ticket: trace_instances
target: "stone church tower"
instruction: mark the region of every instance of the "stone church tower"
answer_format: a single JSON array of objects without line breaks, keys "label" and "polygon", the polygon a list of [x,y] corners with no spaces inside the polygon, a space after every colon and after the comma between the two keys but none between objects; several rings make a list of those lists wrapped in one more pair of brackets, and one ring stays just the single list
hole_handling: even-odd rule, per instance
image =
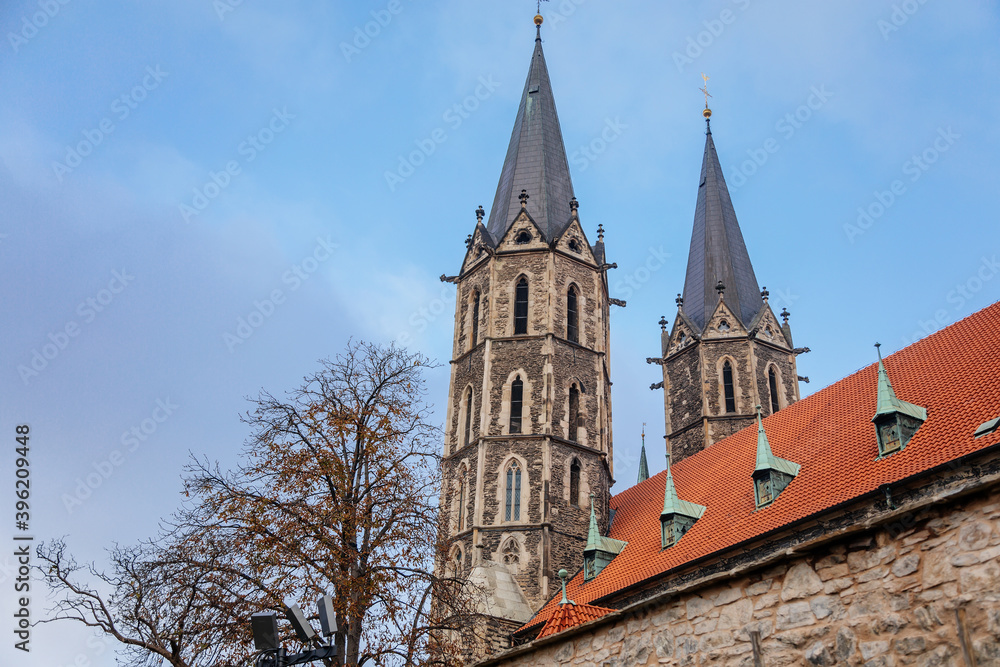
[{"label": "stone church tower", "polygon": [[800,399],[795,355],[809,350],[793,346],[787,311],[783,311],[781,325],[768,303],[768,291],[759,287],[721,169],[710,127],[711,111],[706,107],[706,140],[683,295],[678,295],[676,317],[668,333],[666,319],[661,319],[661,357],[646,361],[662,365],[667,449],[675,463],[754,423],[756,405],[761,405],[766,416]]},{"label": "stone church tower", "polygon": [[444,445],[442,508],[451,549],[443,568],[483,585],[493,596],[485,612],[496,620],[489,633],[497,641],[529,619],[559,588],[558,569],[579,567],[587,540],[592,494],[600,529],[607,530],[612,467],[609,338],[609,297],[602,229],[592,245],[581,225],[540,37],[541,17],[536,17],[537,33],[529,71],[492,209],[485,225],[482,207],[458,276],[441,278],[457,285],[454,343]]}]

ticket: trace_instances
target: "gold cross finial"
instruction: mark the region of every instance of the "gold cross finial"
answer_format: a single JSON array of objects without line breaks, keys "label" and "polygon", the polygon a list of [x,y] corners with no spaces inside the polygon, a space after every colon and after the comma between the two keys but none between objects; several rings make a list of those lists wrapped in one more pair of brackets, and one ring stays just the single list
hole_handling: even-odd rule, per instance
[{"label": "gold cross finial", "polygon": [[707,86],[710,77],[709,77],[703,73],[700,73],[703,79],[704,85],[700,90],[704,93],[705,99],[705,109],[703,115],[707,120],[711,115],[711,111],[709,107],[708,100],[711,96],[708,91]]}]

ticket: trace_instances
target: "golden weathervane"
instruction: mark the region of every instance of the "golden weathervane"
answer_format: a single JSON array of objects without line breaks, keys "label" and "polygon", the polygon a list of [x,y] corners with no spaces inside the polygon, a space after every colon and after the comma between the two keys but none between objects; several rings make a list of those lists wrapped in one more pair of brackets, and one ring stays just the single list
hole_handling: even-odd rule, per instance
[{"label": "golden weathervane", "polygon": [[711,117],[711,109],[710,111],[708,100],[711,96],[708,91],[707,86],[710,77],[709,77],[702,73],[701,75],[703,79],[704,85],[700,90],[704,93],[705,99],[705,110],[703,111],[703,115],[706,119]]}]

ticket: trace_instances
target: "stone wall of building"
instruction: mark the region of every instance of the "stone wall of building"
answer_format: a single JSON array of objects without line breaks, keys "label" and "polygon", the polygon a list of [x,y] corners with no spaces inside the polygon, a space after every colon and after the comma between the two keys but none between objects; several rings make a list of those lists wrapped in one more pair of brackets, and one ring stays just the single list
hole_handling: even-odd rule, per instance
[{"label": "stone wall of building", "polygon": [[871,532],[852,535],[813,552],[788,558],[782,563],[666,598],[577,634],[500,662],[515,667],[534,665],[570,665],[582,667],[629,667],[640,665],[755,667],[752,633],[757,633],[761,664],[771,667],[794,665],[888,667],[907,665],[934,667],[977,665],[983,667],[1000,665],[1000,488],[995,487],[952,505],[935,505]]}]

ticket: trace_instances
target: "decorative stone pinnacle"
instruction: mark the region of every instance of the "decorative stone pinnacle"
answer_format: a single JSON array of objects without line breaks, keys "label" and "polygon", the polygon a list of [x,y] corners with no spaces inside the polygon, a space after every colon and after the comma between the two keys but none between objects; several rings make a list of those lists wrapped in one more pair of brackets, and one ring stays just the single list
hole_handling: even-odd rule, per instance
[{"label": "decorative stone pinnacle", "polygon": [[683,305],[684,300],[681,294],[679,293],[678,292],[676,299],[675,297],[675,302],[677,306],[679,310]]},{"label": "decorative stone pinnacle", "polygon": [[573,212],[577,211],[579,206],[579,202],[575,196],[570,200],[570,207]]},{"label": "decorative stone pinnacle", "polygon": [[476,212],[477,221],[481,223],[485,216],[485,211],[481,204],[476,210]]},{"label": "decorative stone pinnacle", "polygon": [[761,292],[761,296],[764,301],[767,302],[769,297],[769,292],[765,286],[762,290]]},{"label": "decorative stone pinnacle", "polygon": [[788,319],[791,313],[786,309],[788,308],[783,308],[782,313],[781,311],[780,315],[783,319],[785,324],[787,325]]},{"label": "decorative stone pinnacle", "polygon": [[724,283],[720,279],[715,288],[719,295],[720,300],[723,298],[725,287]]},{"label": "decorative stone pinnacle", "polygon": [[599,241],[603,241],[604,235],[604,231],[605,231],[602,224],[599,224],[597,231],[598,233],[598,239]]},{"label": "decorative stone pinnacle", "polygon": [[521,204],[522,209],[525,209],[529,196],[526,190],[522,189],[519,196],[519,200]]},{"label": "decorative stone pinnacle", "polygon": [[660,326],[662,331],[665,331],[667,326],[668,322],[665,317],[666,316],[661,316],[661,318],[658,323]]},{"label": "decorative stone pinnacle", "polygon": [[471,246],[473,241],[473,238],[471,234],[469,234],[466,239],[465,242],[467,249],[472,247]]}]

